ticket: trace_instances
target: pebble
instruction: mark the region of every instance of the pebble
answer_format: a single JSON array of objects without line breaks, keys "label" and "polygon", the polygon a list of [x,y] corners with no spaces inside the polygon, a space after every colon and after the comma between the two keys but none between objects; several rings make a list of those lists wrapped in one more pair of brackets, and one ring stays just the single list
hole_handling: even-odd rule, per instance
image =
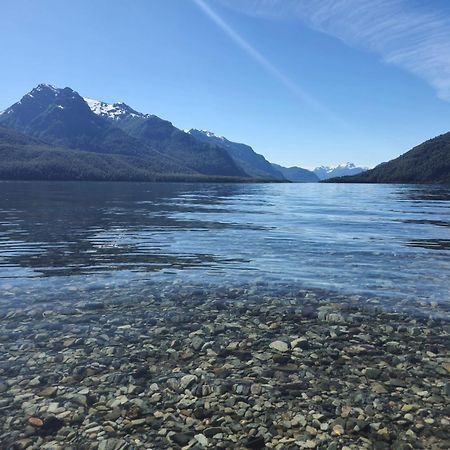
[{"label": "pebble", "polygon": [[275,342],[271,342],[269,346],[270,348],[276,350],[280,352],[288,352],[289,350],[289,346],[286,342],[280,341],[273,341]]},{"label": "pebble", "polygon": [[207,447],[209,442],[206,436],[202,434],[198,434],[194,436],[194,437],[199,444],[203,447]]},{"label": "pebble", "polygon": [[33,426],[36,427],[42,427],[44,424],[43,420],[39,418],[35,417],[31,417],[28,419],[28,423]]},{"label": "pebble", "polygon": [[186,375],[181,378],[180,383],[181,388],[184,389],[188,388],[190,385],[196,381],[197,381],[197,376],[193,375]]},{"label": "pebble", "polygon": [[115,450],[138,448],[284,449],[309,448],[332,450],[380,449],[405,450],[412,448],[442,449],[449,440],[449,419],[448,344],[450,329],[447,321],[380,310],[374,311],[346,297],[335,298],[319,292],[295,292],[287,286],[285,296],[237,287],[209,293],[206,289],[194,297],[190,291],[163,289],[143,297],[138,303],[94,299],[34,314],[18,310],[2,317],[0,332],[0,448]]}]

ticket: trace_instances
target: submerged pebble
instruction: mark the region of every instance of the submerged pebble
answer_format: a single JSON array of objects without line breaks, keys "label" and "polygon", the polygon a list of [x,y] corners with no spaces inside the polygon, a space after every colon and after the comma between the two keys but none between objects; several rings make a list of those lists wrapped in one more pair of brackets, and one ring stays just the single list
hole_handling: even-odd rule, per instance
[{"label": "submerged pebble", "polygon": [[250,288],[190,289],[166,288],[135,303],[94,299],[69,306],[60,304],[45,314],[27,314],[19,307],[2,317],[0,367],[0,448],[117,450],[143,448],[280,449],[399,449],[422,448],[437,450],[447,447],[450,437],[449,383],[450,357],[448,349],[450,326],[447,320],[371,308],[375,301],[363,306],[361,300],[288,289],[276,295],[269,295],[262,285]]}]

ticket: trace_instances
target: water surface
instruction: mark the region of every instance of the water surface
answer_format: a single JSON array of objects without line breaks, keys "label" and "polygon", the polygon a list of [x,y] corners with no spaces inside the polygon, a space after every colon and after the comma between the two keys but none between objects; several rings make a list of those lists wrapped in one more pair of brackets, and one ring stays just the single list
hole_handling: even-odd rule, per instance
[{"label": "water surface", "polygon": [[83,295],[96,299],[97,292],[111,292],[128,297],[143,287],[160,283],[177,283],[181,285],[243,285],[255,283],[281,284],[378,298],[387,303],[406,300],[448,304],[450,296],[450,187],[393,185],[271,184],[208,184],[49,182],[0,182],[0,301],[3,306],[29,302],[43,302]]}]

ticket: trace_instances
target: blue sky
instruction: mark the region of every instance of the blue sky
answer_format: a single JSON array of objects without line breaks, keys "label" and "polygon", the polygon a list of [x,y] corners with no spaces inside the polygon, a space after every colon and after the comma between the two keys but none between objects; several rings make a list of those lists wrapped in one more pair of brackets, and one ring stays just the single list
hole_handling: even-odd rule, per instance
[{"label": "blue sky", "polygon": [[307,167],[348,161],[371,166],[395,157],[424,140],[450,130],[450,2],[443,0],[237,0],[81,0],[72,3],[59,0],[3,0],[0,21],[0,57],[3,62],[0,74],[0,110],[10,105],[37,84],[42,82],[71,87],[85,96],[106,101],[123,101],[138,110],[159,115],[181,128],[207,129],[230,139],[247,143],[274,162]]}]

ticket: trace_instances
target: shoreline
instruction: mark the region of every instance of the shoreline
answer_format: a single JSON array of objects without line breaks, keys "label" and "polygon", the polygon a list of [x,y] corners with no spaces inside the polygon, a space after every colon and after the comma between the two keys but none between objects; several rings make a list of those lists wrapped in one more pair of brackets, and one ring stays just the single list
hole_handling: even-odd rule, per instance
[{"label": "shoreline", "polygon": [[88,301],[53,309],[14,309],[2,313],[0,374],[0,447],[23,449],[96,449],[100,450],[178,448],[370,449],[443,449],[450,440],[450,382],[449,322],[435,318],[418,317],[399,312],[377,311],[307,291],[268,296],[234,288],[210,297],[200,289],[174,294],[161,292],[136,303]]}]

